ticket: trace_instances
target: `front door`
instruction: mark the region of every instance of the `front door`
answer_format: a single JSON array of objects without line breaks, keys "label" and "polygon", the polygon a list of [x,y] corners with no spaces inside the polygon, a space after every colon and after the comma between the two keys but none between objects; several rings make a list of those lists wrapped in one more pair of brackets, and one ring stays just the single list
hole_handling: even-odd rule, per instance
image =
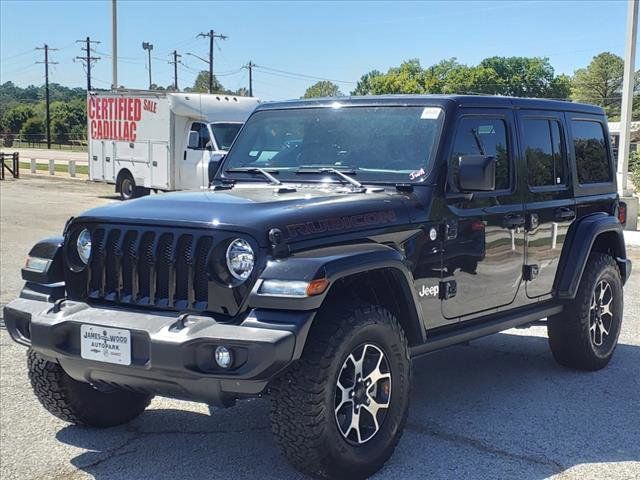
[{"label": "front door", "polygon": [[[175,185],[177,189],[200,189],[208,184],[208,166],[213,146],[208,127],[205,123],[199,122],[193,122],[187,136],[185,143],[185,149],[179,171],[179,185]],[[197,133],[197,141],[193,143],[189,144],[189,137],[192,131]]]},{"label": "front door", "polygon": [[526,217],[527,221],[525,274],[527,298],[535,298],[551,294],[561,252],[568,229],[576,216],[576,208],[567,160],[568,145],[563,113],[523,110],[518,113],[522,153],[526,166]]},{"label": "front door", "polygon": [[[448,217],[446,221],[442,274],[448,290],[456,295],[442,300],[442,310],[444,318],[465,320],[494,311],[498,308],[508,306],[514,301],[521,282],[524,257],[524,232],[525,214],[516,174],[516,135],[513,112],[506,109],[465,109],[456,126],[455,135],[448,162],[447,196]],[[462,155],[486,155],[496,157],[495,190],[490,192],[475,192],[471,196],[458,190],[457,169]]]}]

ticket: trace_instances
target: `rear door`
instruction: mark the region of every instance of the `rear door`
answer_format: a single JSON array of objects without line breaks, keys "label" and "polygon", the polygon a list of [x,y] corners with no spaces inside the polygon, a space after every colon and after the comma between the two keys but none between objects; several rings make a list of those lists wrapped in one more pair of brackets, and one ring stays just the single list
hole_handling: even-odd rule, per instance
[{"label": "rear door", "polygon": [[568,137],[563,113],[545,111],[523,110],[518,113],[521,143],[521,154],[526,166],[526,257],[524,271],[527,298],[536,298],[551,294],[563,245],[569,228],[576,216],[576,208],[568,160],[569,146],[567,142]]},{"label": "rear door", "polygon": [[[524,206],[519,191],[517,171],[516,132],[513,113],[510,109],[465,109],[457,122],[453,144],[449,156],[447,205],[448,210],[443,257],[443,280],[455,286],[456,295],[442,301],[443,316],[448,319],[460,318],[464,320],[493,311],[498,308],[507,307],[514,301],[520,285],[524,258]],[[462,155],[487,155],[496,157],[496,191],[474,193],[471,198],[457,190],[457,168]]]},{"label": "rear door", "polygon": [[89,164],[90,172],[90,179],[94,181],[105,181],[104,162],[105,161],[104,154],[104,141],[90,139],[90,160]]}]

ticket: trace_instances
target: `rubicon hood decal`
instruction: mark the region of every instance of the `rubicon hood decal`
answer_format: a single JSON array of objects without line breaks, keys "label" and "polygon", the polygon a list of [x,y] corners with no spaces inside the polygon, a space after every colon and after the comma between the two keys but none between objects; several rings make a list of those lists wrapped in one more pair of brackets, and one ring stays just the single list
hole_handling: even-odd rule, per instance
[{"label": "rubicon hood decal", "polygon": [[319,220],[287,225],[287,230],[290,237],[293,238],[300,236],[305,236],[327,232],[341,231],[369,227],[379,226],[396,222],[397,218],[394,210],[384,210],[354,215],[328,218]]}]

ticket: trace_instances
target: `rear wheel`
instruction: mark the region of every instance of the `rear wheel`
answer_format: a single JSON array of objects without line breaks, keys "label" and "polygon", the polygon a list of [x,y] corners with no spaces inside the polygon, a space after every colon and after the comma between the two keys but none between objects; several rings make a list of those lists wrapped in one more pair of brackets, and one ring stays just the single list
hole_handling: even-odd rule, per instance
[{"label": "rear wheel", "polygon": [[134,198],[136,195],[136,191],[137,187],[133,178],[130,174],[126,173],[120,177],[117,189],[120,194],[121,201],[128,200]]},{"label": "rear wheel", "polygon": [[380,469],[393,452],[401,436],[407,416],[410,384],[410,366],[408,345],[404,333],[393,315],[381,307],[365,305],[342,312],[325,312],[316,319],[308,336],[303,355],[272,387],[272,428],[278,443],[290,463],[304,473],[327,478],[365,478]]},{"label": "rear wheel", "polygon": [[34,351],[29,349],[27,360],[29,376],[33,390],[41,404],[53,415],[72,424],[96,427],[109,427],[123,424],[128,422],[142,413],[150,403],[152,396],[124,390],[115,389],[108,392],[103,392],[96,389],[89,384],[77,381],[69,376],[59,364],[47,360]]},{"label": "rear wheel", "polygon": [[619,336],[623,314],[623,291],[620,273],[615,260],[609,255],[601,253],[592,253],[587,262],[576,297],[566,305],[563,312],[548,319],[548,327],[549,343],[555,359],[562,365],[583,370],[597,370],[606,366],[613,355]]}]

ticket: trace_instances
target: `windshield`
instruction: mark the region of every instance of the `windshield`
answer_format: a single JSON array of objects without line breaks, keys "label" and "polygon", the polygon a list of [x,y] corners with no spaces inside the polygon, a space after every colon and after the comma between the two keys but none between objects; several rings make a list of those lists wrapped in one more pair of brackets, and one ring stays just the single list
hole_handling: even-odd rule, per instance
[{"label": "windshield", "polygon": [[[357,177],[357,181],[402,182],[420,181],[428,171],[438,138],[443,117],[442,109],[435,107],[400,107],[396,106],[356,107],[349,106],[338,108],[307,108],[258,111],[250,117],[224,163],[224,176],[234,178],[251,178],[250,168],[262,168],[276,174],[279,180],[319,180],[312,175],[302,175],[315,167],[318,174],[323,172],[321,167],[335,168]],[[248,169],[244,173],[236,169]]]},{"label": "windshield", "polygon": [[211,126],[212,132],[215,138],[216,143],[219,149],[227,151],[230,147],[242,126],[242,123],[212,123]]}]

